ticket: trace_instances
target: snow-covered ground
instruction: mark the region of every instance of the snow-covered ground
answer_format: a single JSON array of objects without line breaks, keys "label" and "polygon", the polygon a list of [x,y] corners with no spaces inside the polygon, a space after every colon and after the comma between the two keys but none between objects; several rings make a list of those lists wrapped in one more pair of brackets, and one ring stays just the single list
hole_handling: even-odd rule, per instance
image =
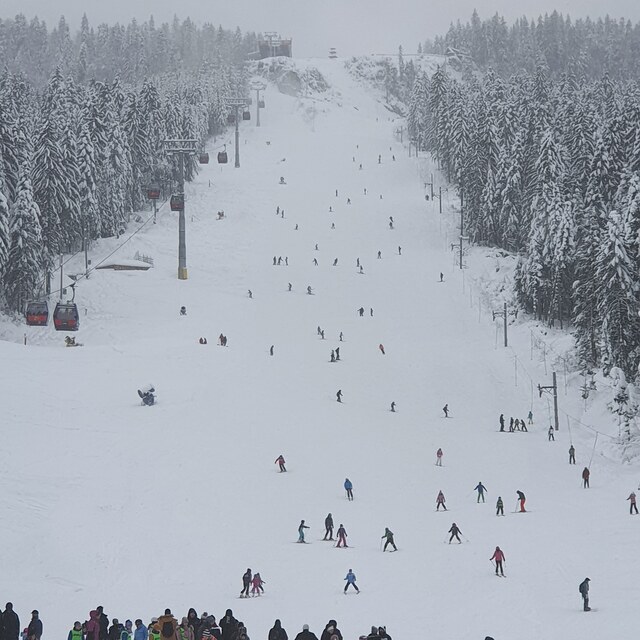
[{"label": "snow-covered ground", "polygon": [[[276,617],[293,637],[306,622],[318,636],[329,618],[336,618],[346,640],[384,624],[395,640],[422,638],[521,640],[544,638],[631,640],[637,636],[638,517],[630,517],[625,499],[638,483],[637,471],[587,429],[572,428],[578,464],[567,465],[570,436],[564,421],[554,443],[547,442],[548,401],[532,389],[551,380],[539,357],[530,358],[530,329],[515,327],[510,349],[496,347],[495,329],[451,261],[449,227],[423,192],[428,160],[410,158],[393,133],[401,123],[337,61],[314,61],[332,89],[298,98],[267,89],[259,129],[252,120],[241,125],[241,167],[208,164],[187,191],[187,281],[177,281],[177,217],[163,206],[156,225],[148,224],[113,257],[127,260],[137,252],[155,259],[151,271],[95,271],[77,287],[83,348],[67,349],[54,329],[3,323],[0,347],[3,426],[0,466],[4,598],[13,602],[25,627],[30,609],[39,608],[47,638],[59,638],[100,603],[110,617],[150,619],[168,606],[181,617],[190,606],[221,616],[231,606],[254,640],[264,637]],[[265,597],[237,599],[247,566],[267,580]],[[326,513],[348,529],[348,550],[321,541]],[[498,414],[524,418],[531,407],[536,420],[527,433],[498,433]],[[135,389],[152,381],[160,394],[157,407],[141,407]],[[507,579],[496,580],[489,559],[498,544],[506,554]],[[583,614],[577,586],[590,576],[593,615]],[[97,243],[90,257],[96,265],[124,238]],[[399,553],[380,552],[385,525],[395,532]],[[455,520],[466,537],[463,545],[446,545],[446,532]],[[349,568],[357,574],[361,595],[341,593]],[[578,414],[583,399],[561,392],[561,407]],[[526,492],[529,513],[515,515],[516,489]],[[580,475],[593,453],[591,489],[582,490]],[[480,480],[488,489],[487,504],[477,504],[473,489]],[[300,519],[308,523],[307,545],[295,544]],[[435,513],[435,498],[441,488],[450,511]],[[347,502],[342,485],[347,476],[353,481],[355,501]],[[602,430],[615,433],[612,419],[601,409]],[[514,377],[514,356],[532,377]],[[280,474],[273,460],[282,452],[289,472]],[[84,269],[81,255],[66,265],[73,274]],[[505,518],[494,516],[497,496],[505,500]],[[214,160],[218,145],[231,142],[232,133],[210,145]],[[437,447],[444,450],[444,467],[434,466]],[[339,345],[341,362],[330,363],[330,351]],[[220,332],[229,337],[226,349],[215,345]],[[289,266],[272,266],[273,256],[287,258]]]}]

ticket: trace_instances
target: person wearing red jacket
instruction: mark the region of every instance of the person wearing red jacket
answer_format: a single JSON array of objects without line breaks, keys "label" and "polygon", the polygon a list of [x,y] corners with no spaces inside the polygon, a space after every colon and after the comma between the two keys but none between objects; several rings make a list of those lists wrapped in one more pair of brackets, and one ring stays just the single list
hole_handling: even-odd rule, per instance
[{"label": "person wearing red jacket", "polygon": [[275,461],[275,464],[279,464],[280,472],[286,472],[285,461],[285,460],[282,454],[281,453]]},{"label": "person wearing red jacket", "polygon": [[500,570],[500,575],[504,577],[503,566],[503,562],[506,562],[506,558],[499,546],[496,546],[493,556],[490,558],[490,562],[495,560],[496,568],[495,572],[497,576]]}]

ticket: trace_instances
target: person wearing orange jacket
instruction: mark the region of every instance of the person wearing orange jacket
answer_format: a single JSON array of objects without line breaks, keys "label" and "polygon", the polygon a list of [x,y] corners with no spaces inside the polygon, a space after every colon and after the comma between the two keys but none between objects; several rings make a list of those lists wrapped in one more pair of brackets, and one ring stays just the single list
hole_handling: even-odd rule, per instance
[{"label": "person wearing orange jacket", "polygon": [[173,617],[171,610],[167,608],[163,616],[159,617],[158,622],[158,626],[160,630],[160,634],[161,640],[178,640],[177,631],[178,624],[177,619]]}]

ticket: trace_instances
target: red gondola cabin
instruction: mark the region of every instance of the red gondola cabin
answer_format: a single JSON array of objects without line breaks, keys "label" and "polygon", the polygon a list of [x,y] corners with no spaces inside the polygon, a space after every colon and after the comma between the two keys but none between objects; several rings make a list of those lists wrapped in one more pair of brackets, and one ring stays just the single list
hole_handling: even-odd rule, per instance
[{"label": "red gondola cabin", "polygon": [[155,185],[152,185],[148,187],[147,191],[147,195],[148,199],[152,200],[156,200],[160,198],[161,191],[159,186]]},{"label": "red gondola cabin", "polygon": [[39,301],[37,302],[32,302],[28,303],[25,314],[27,326],[46,326],[48,323],[48,319],[49,313],[47,301]]},{"label": "red gondola cabin", "polygon": [[79,329],[79,315],[76,303],[65,303],[59,302],[56,305],[53,315],[54,326],[57,331],[75,331]]},{"label": "red gondola cabin", "polygon": [[170,207],[172,211],[184,211],[184,195],[180,194],[172,194],[170,201]]}]

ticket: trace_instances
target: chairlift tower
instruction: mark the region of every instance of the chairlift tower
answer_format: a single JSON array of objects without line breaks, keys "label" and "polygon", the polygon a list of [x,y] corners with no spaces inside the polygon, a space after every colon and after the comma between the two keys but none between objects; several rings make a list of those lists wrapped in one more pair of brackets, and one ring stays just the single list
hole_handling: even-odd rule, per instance
[{"label": "chairlift tower", "polygon": [[[193,139],[167,139],[163,141],[165,153],[169,156],[174,156],[178,157],[179,163],[179,195],[184,203],[184,162],[185,156],[195,156],[198,152],[198,141]],[[178,279],[183,280],[188,279],[188,275],[186,261],[186,229],[184,204],[179,212],[179,232],[178,255]]]},{"label": "chairlift tower", "polygon": [[227,98],[225,101],[226,105],[234,109],[235,117],[235,168],[240,168],[239,149],[239,110],[245,108],[247,104],[247,100],[243,98]]},{"label": "chairlift tower", "polygon": [[261,105],[260,96],[260,92],[265,90],[267,87],[266,83],[260,82],[255,82],[250,85],[251,90],[256,91],[256,127],[260,127],[260,113]]}]

